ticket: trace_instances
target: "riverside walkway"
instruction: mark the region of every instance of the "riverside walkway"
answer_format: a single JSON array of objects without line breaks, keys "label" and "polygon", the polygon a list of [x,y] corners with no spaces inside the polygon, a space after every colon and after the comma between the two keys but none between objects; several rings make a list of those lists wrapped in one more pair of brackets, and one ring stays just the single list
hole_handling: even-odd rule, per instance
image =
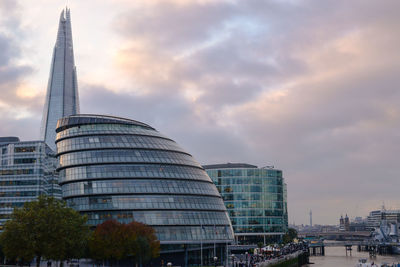
[{"label": "riverside walkway", "polygon": [[297,262],[298,258],[305,252],[301,251],[296,251],[296,252],[286,255],[283,256],[279,258],[274,258],[269,260],[263,261],[265,262],[256,263],[255,266],[260,267],[265,267],[277,265],[288,261],[292,261]]}]

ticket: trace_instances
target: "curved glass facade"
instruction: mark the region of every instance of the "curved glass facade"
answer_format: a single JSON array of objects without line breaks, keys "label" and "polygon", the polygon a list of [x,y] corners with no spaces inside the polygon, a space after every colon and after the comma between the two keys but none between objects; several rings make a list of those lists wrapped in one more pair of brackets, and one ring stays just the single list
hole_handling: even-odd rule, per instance
[{"label": "curved glass facade", "polygon": [[75,115],[58,120],[57,129],[57,155],[60,164],[58,170],[64,198],[69,206],[87,215],[89,224],[96,225],[112,218],[124,223],[134,220],[145,223],[155,228],[161,244],[200,244],[225,243],[233,240],[233,232],[226,208],[216,187],[204,170],[193,158],[172,140],[160,134],[153,128],[143,123],[131,120],[106,116],[92,115]]},{"label": "curved glass facade", "polygon": [[208,174],[216,185],[223,198],[230,217],[235,234],[239,242],[247,243],[246,240],[253,244],[263,240],[263,237],[257,240],[257,236],[282,236],[287,230],[288,226],[288,222],[286,190],[286,185],[282,176],[282,171],[270,168],[257,168],[256,166],[247,164],[221,164],[204,166]]}]

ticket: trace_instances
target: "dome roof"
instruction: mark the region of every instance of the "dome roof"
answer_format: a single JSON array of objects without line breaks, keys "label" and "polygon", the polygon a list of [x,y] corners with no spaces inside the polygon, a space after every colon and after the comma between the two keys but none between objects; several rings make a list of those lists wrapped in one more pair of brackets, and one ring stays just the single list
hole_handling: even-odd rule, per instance
[{"label": "dome roof", "polygon": [[113,116],[105,115],[78,114],[80,115],[74,115],[62,118],[58,120],[57,125],[56,131],[57,133],[68,128],[80,125],[95,124],[118,124],[135,125],[144,127],[155,130],[148,125],[137,121]]},{"label": "dome roof", "polygon": [[60,176],[59,180],[63,190],[63,197],[69,206],[87,215],[89,224],[96,225],[108,219],[115,219],[126,224],[133,220],[145,223],[155,228],[161,244],[183,244],[215,242],[223,243],[233,240],[233,230],[224,203],[216,187],[199,163],[171,139],[163,135],[147,124],[123,118],[95,115],[75,115],[58,120],[57,132],[57,154],[60,165],[58,169]]}]

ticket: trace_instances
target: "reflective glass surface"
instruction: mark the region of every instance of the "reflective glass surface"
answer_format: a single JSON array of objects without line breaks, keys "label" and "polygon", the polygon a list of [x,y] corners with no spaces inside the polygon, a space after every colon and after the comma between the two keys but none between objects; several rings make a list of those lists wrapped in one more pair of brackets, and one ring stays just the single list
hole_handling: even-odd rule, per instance
[{"label": "reflective glass surface", "polygon": [[282,175],[282,171],[273,169],[245,168],[235,168],[233,169],[225,168],[219,169],[206,169],[207,172],[217,187],[223,198],[231,220],[233,228],[235,233],[283,233],[287,231],[288,223],[287,214],[286,189]]},{"label": "reflective glass surface", "polygon": [[140,195],[133,196],[103,196],[79,197],[67,199],[67,204],[77,210],[92,210],[123,209],[178,209],[201,210],[214,210],[225,211],[224,205],[221,202],[219,197],[214,198],[207,196],[186,196],[166,195],[158,196],[150,195],[152,196]]},{"label": "reflective glass surface", "polygon": [[[203,169],[193,157],[182,149],[172,140],[160,134],[148,125],[123,120],[118,124],[118,118],[89,117],[81,118],[77,115],[59,122],[57,146],[59,163],[59,180],[63,190],[63,196],[69,206],[87,215],[89,224],[96,225],[110,219],[116,219],[121,222],[128,223],[134,220],[154,226],[160,241],[164,244],[171,242],[199,242],[202,238],[204,243],[211,243],[216,239],[229,241],[233,239],[232,227],[223,201],[216,187]],[[201,228],[204,234],[201,238]]]},{"label": "reflective glass surface", "polygon": [[42,118],[41,135],[41,140],[45,140],[46,144],[53,150],[56,151],[56,147],[55,143],[56,137],[56,131],[57,120],[65,116],[71,115],[79,113],[79,105],[78,88],[76,74],[76,68],[74,62],[74,58],[72,36],[71,23],[68,9],[66,9],[65,15],[63,10],[60,20],[56,43],[53,51],[53,55],[51,65],[50,75],[47,88],[46,100]]},{"label": "reflective glass surface", "polygon": [[169,150],[173,151],[184,152],[176,143],[170,140],[161,138],[148,136],[110,135],[104,136],[92,136],[94,137],[87,136],[61,140],[57,144],[57,153],[63,153],[67,151],[77,150],[105,148],[133,148],[152,149]]},{"label": "reflective glass surface", "polygon": [[57,123],[57,127],[56,132],[64,131],[70,128],[78,126],[77,128],[87,125],[89,125],[94,128],[100,127],[98,125],[109,124],[113,124],[121,126],[121,127],[126,126],[139,126],[146,129],[154,130],[155,129],[146,124],[141,122],[129,119],[118,117],[104,115],[88,114],[79,114],[79,115],[60,118]]},{"label": "reflective glass surface", "polygon": [[78,195],[105,194],[120,193],[126,194],[127,193],[133,193],[137,194],[144,193],[149,193],[153,194],[157,193],[172,194],[188,194],[207,195],[220,196],[220,195],[214,185],[208,182],[201,183],[183,180],[161,180],[147,179],[143,180],[119,179],[109,180],[90,181],[71,183],[65,184],[63,188],[63,197],[66,197]]},{"label": "reflective glass surface", "polygon": [[163,178],[167,179],[171,178],[182,179],[208,181],[212,181],[203,170],[196,168],[184,166],[178,166],[162,164],[119,164],[121,165],[113,164],[108,164],[106,165],[96,165],[77,167],[72,167],[60,170],[60,183],[63,183],[74,180],[109,178],[126,178],[133,177],[142,178],[146,177],[151,178]]},{"label": "reflective glass surface", "polygon": [[0,231],[2,226],[12,212],[14,207],[22,207],[25,202],[34,200],[41,194],[53,196],[57,198],[61,198],[61,189],[57,182],[58,177],[55,171],[57,164],[57,160],[54,156],[54,154],[45,143],[41,141],[16,142],[10,143],[0,145]]},{"label": "reflective glass surface", "polygon": [[175,211],[171,210],[151,211],[114,211],[97,211],[96,212],[90,211],[86,212],[89,220],[96,220],[99,222],[109,219],[117,219],[122,222],[131,222],[132,219],[153,226],[183,225],[200,225],[198,226],[207,225],[229,225],[229,218],[225,212],[211,211]]},{"label": "reflective glass surface", "polygon": [[104,134],[119,134],[117,135],[126,134],[143,135],[166,138],[165,136],[158,132],[150,128],[139,125],[117,124],[109,124],[96,124],[80,125],[79,127],[75,127],[69,128],[57,133],[57,140],[61,140],[65,137],[71,138],[72,137],[87,135]]},{"label": "reflective glass surface", "polygon": [[187,165],[195,166],[200,168],[201,166],[188,155],[183,153],[166,151],[130,149],[131,150],[124,149],[110,149],[104,150],[83,151],[64,154],[59,157],[60,166],[63,167],[70,165],[88,164],[95,163],[105,163],[103,162],[112,163],[130,162],[145,163],[165,163]]}]

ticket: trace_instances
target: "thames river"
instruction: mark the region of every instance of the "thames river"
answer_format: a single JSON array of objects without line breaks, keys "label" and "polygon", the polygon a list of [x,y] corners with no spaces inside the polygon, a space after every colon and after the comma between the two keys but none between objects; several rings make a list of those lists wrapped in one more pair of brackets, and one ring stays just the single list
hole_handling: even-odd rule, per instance
[{"label": "thames river", "polygon": [[356,266],[360,258],[367,258],[369,263],[374,262],[379,264],[384,263],[400,263],[400,255],[394,255],[380,256],[378,254],[376,258],[369,258],[369,254],[366,252],[357,252],[357,248],[353,246],[352,256],[346,256],[345,248],[333,247],[335,248],[329,247],[325,248],[325,256],[310,256],[310,262],[315,264],[304,265],[310,267],[315,267],[319,266],[323,267]]}]

